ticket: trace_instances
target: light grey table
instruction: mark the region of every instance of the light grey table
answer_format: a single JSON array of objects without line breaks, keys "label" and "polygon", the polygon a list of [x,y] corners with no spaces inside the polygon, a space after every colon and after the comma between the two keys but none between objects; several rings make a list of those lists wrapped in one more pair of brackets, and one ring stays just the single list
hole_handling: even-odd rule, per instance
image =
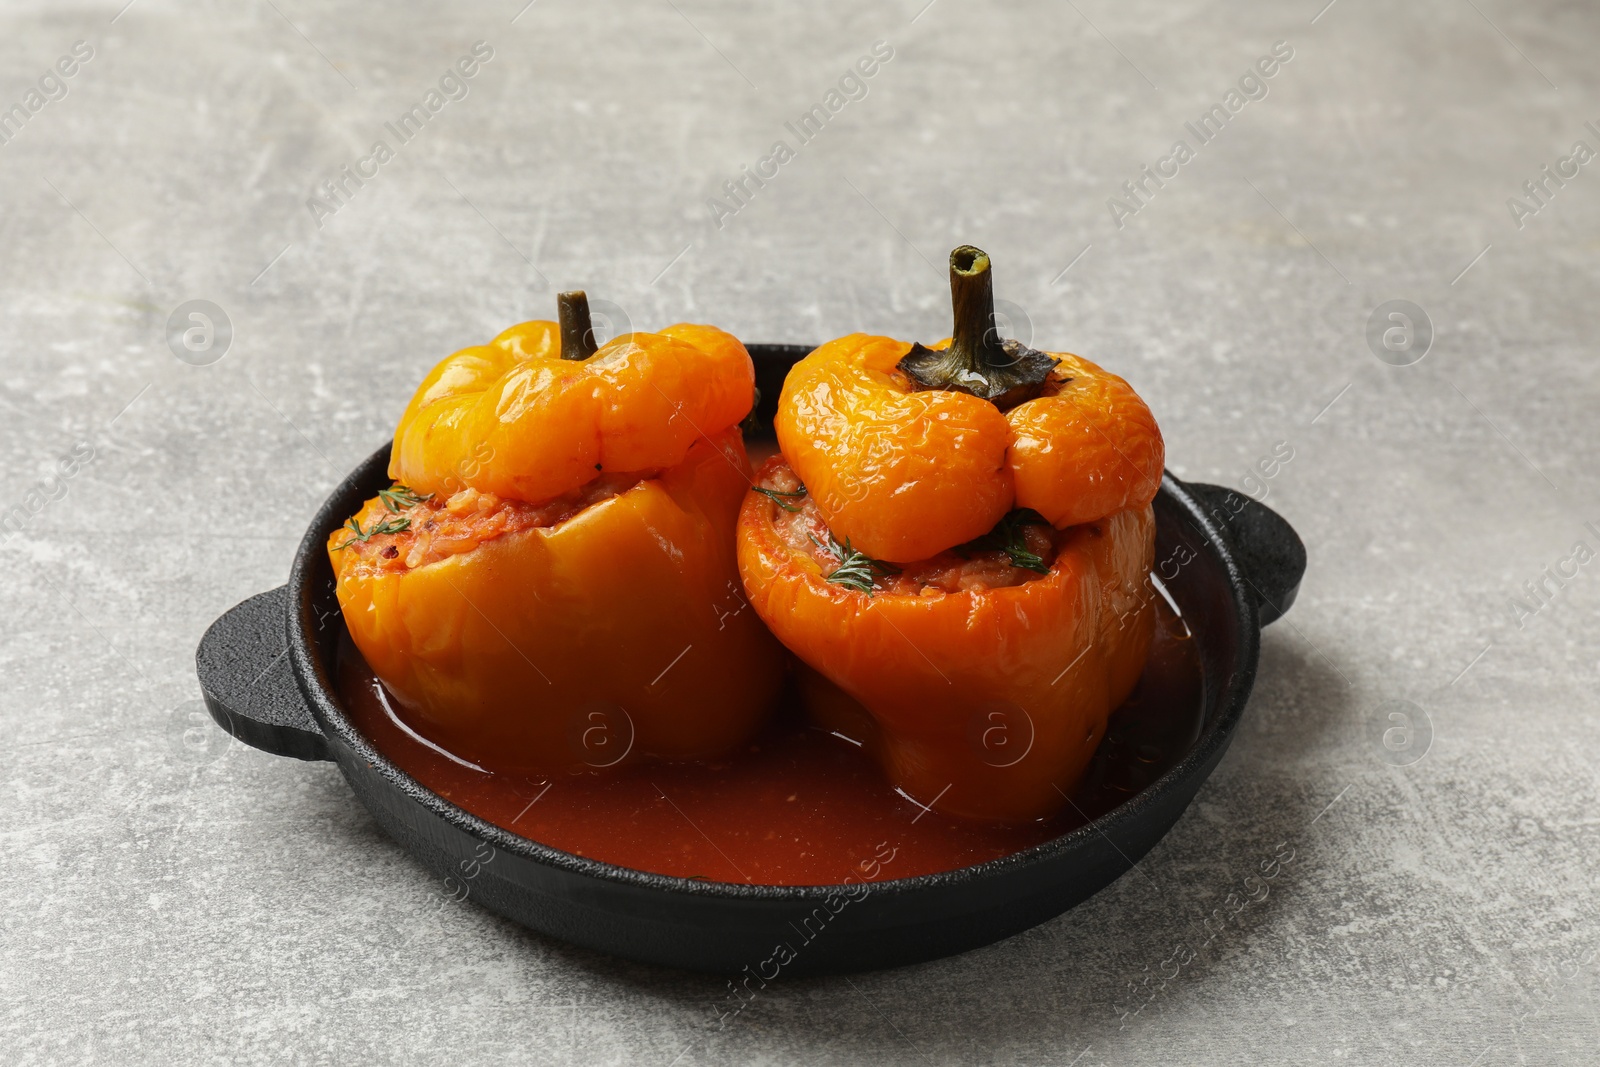
[{"label": "light grey table", "polygon": [[[1578,1064],[1596,1059],[1600,562],[1594,340],[1600,169],[1569,160],[1576,140],[1600,150],[1592,6],[1495,0],[1249,4],[823,3],[786,10],[707,0],[396,5],[106,3],[4,6],[0,130],[0,435],[5,451],[0,778],[0,1058],[7,1063],[1051,1064],[1254,1063]],[[728,1028],[714,1027],[722,983],[611,960],[542,939],[444,894],[363,812],[332,767],[272,759],[200,727],[192,652],[207,623],[238,600],[281,582],[304,522],[339,477],[385,438],[418,376],[443,354],[550,310],[555,289],[582,285],[642,329],[684,319],[716,322],[751,340],[813,342],[857,329],[932,340],[946,332],[945,253],[963,241],[987,248],[1019,334],[1102,361],[1134,381],[1161,419],[1174,472],[1263,494],[1304,533],[1312,558],[1299,604],[1266,635],[1256,696],[1234,747],[1190,811],[1138,869],[1068,915],[985,951],[890,973],[775,984]],[[226,330],[169,345],[168,316],[192,299],[222,308]],[[1413,302],[1412,334],[1369,345],[1368,318],[1390,299]],[[1293,851],[1266,900],[1229,899],[1264,859]],[[1228,110],[1226,94],[1281,40],[1289,58]],[[480,40],[493,52],[468,79],[439,81]],[[772,157],[743,204],[712,198]],[[893,56],[859,81],[842,79],[881,40]],[[790,129],[817,104],[827,120],[805,143]],[[1251,472],[1273,452],[1293,454],[1269,479]],[[388,129],[419,105],[421,130]]]}]

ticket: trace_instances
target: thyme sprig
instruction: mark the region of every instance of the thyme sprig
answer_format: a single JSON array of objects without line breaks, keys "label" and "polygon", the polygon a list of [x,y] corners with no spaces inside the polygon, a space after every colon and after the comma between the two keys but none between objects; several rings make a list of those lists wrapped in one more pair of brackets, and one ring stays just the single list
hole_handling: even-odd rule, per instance
[{"label": "thyme sprig", "polygon": [[1006,554],[1012,566],[1044,574],[1049,573],[1050,569],[1041,556],[1028,549],[1023,534],[1024,528],[1031,525],[1048,525],[1047,521],[1032,509],[1016,509],[1004,516],[990,532],[959,547],[958,551],[965,555],[980,551],[1000,551]]},{"label": "thyme sprig", "polygon": [[432,499],[433,494],[420,495],[406,485],[396,484],[389,489],[379,490],[378,495],[387,510],[393,513],[405,510]]},{"label": "thyme sprig", "polygon": [[839,565],[827,576],[826,582],[837,584],[872,597],[874,579],[900,573],[900,569],[892,564],[871,558],[853,548],[848,537],[841,547],[830,531],[826,547],[812,535],[807,535],[817,547],[831,553],[839,561]]},{"label": "thyme sprig", "polygon": [[356,517],[350,517],[344,526],[353,534],[349,539],[335,547],[335,551],[342,550],[357,542],[366,543],[373,537],[378,535],[398,533],[408,529],[411,522],[409,517],[382,520],[374,523],[371,529],[364,530]]},{"label": "thyme sprig", "polygon": [[788,513],[798,513],[802,508],[798,505],[788,503],[782,498],[799,499],[806,497],[807,491],[804,484],[799,484],[795,490],[787,492],[758,486],[754,487],[754,491],[766,496]]}]

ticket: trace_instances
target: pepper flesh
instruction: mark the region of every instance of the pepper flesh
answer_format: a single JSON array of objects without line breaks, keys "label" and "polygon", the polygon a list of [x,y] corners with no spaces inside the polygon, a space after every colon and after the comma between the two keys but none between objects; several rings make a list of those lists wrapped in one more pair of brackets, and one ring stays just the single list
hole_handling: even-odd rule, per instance
[{"label": "pepper flesh", "polygon": [[518,500],[542,502],[578,488],[600,471],[629,471],[670,467],[682,461],[695,441],[737,423],[750,409],[755,375],[747,351],[734,337],[709,325],[677,324],[656,333],[634,333],[614,338],[585,360],[562,359],[558,323],[534,320],[507,329],[487,345],[466,348],[440,362],[422,381],[397,426],[389,476],[423,493],[474,488]]},{"label": "pepper flesh", "polygon": [[[752,605],[777,638],[811,668],[801,679],[802,697],[813,722],[866,745],[893,784],[921,803],[951,815],[1011,821],[1045,817],[1059,809],[1100,742],[1110,711],[1128,697],[1142,670],[1154,628],[1154,604],[1143,583],[1153,559],[1154,514],[1147,502],[1063,531],[1048,573],[1007,584],[970,583],[954,592],[928,585],[915,592],[866,594],[826,580],[829,568],[779,533],[780,506],[766,495],[748,493],[739,521],[739,566]],[[757,486],[782,488],[787,464],[776,456],[758,471]]]},{"label": "pepper flesh", "polygon": [[711,327],[683,326],[616,339],[587,359],[560,359],[556,323],[535,322],[508,329],[495,343],[449,356],[423,381],[397,430],[391,472],[424,501],[398,510],[377,496],[352,521],[328,540],[340,602],[351,638],[417,731],[455,754],[486,767],[547,772],[580,771],[650,758],[697,759],[728,752],[760,727],[781,681],[785,656],[741,597],[731,536],[750,473],[737,423],[750,407],[754,372],[741,344]]},{"label": "pepper flesh", "polygon": [[[988,401],[959,391],[916,390],[896,365],[911,349],[909,342],[855,333],[823,345],[796,365],[785,382],[775,423],[780,450],[816,500],[833,533],[871,557],[896,562],[919,560],[984,534],[1013,508],[1032,508],[1058,527],[1092,521],[1132,502],[1149,503],[1158,488],[1164,461],[1162,437],[1149,409],[1126,381],[1073,354],[1050,353],[1059,361],[1039,395],[1004,413]],[[948,348],[949,338],[931,347]]]},{"label": "pepper flesh", "polygon": [[[1147,583],[1154,550],[1153,500],[1161,479],[1165,450],[1154,417],[1126,381],[1073,354],[1040,352],[994,338],[988,256],[966,245],[950,257],[956,337],[927,349],[885,337],[852,334],[823,345],[797,364],[785,382],[775,422],[781,455],[761,468],[756,491],[747,495],[739,523],[739,565],[750,601],[777,637],[806,664],[800,688],[813,721],[867,745],[893,783],[920,803],[950,814],[1009,821],[1045,817],[1059,809],[1101,740],[1111,711],[1131,693],[1148,653],[1156,616]],[[1033,512],[1054,530],[1050,559],[1018,553],[974,568],[952,567],[949,556],[991,543]],[[816,516],[809,547],[791,536],[801,507]]]}]

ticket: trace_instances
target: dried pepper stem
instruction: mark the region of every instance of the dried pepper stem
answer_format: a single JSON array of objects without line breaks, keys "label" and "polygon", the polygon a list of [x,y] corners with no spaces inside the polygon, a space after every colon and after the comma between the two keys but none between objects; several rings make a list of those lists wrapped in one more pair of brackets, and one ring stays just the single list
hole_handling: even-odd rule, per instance
[{"label": "dried pepper stem", "polygon": [[957,360],[966,374],[982,377],[983,370],[1007,365],[1011,362],[1003,350],[994,322],[994,302],[991,263],[986,253],[970,245],[963,245],[952,251],[949,262],[953,316],[952,342],[949,349],[953,360]]},{"label": "dried pepper stem", "polygon": [[993,288],[990,260],[986,252],[965,244],[952,251],[949,262],[954,321],[950,346],[936,351],[917,344],[896,364],[917,389],[943,389],[963,392],[988,400],[1005,410],[1038,394],[1057,361],[1048,355],[1013,340],[1001,340],[995,324]]},{"label": "dried pepper stem", "polygon": [[597,348],[594,338],[591,315],[586,294],[583,290],[560,292],[557,296],[561,351],[561,358],[569,360],[584,360],[595,354]]}]

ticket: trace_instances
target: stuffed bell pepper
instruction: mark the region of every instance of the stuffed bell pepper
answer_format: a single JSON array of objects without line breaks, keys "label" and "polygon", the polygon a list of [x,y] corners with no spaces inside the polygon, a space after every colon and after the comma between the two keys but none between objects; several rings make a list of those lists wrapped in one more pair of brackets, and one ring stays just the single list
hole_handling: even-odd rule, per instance
[{"label": "stuffed bell pepper", "polygon": [[814,721],[867,747],[896,787],[922,805],[953,815],[1002,820],[1036,819],[1060,810],[1103,735],[1110,712],[1126,698],[1140,675],[1153,634],[1154,608],[1141,591],[1151,566],[1155,533],[1152,505],[1163,470],[1163,440],[1149,409],[1124,380],[1075,355],[1037,351],[995,334],[989,257],[968,245],[952,252],[953,337],[931,347],[857,333],[823,345],[793,367],[779,401],[775,427],[781,452],[759,470],[739,516],[738,563],[751,603],[776,636],[806,664],[801,684]]},{"label": "stuffed bell pepper", "polygon": [[389,470],[394,485],[370,500],[327,542],[343,614],[353,641],[415,729],[450,752],[489,767],[552,772],[610,766],[649,758],[690,759],[722,754],[748,738],[764,718],[781,680],[783,654],[740,595],[732,533],[751,476],[738,424],[750,409],[754,390],[751,358],[736,338],[710,326],[682,324],[618,337],[596,349],[584,294],[563,293],[560,322],[530,321],[444,359],[424,378],[396,428]]}]

